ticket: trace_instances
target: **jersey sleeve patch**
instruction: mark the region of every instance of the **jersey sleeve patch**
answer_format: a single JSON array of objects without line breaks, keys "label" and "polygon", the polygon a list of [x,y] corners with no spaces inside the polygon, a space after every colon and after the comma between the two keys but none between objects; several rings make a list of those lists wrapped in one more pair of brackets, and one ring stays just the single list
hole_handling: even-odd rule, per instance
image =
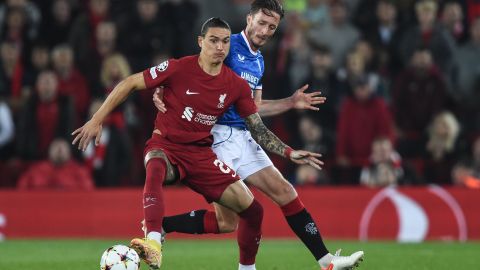
[{"label": "jersey sleeve patch", "polygon": [[165,61],[154,67],[150,68],[150,74],[153,80],[157,78],[157,71],[160,72],[165,72],[163,71],[167,70],[169,63],[167,59],[166,61]]}]

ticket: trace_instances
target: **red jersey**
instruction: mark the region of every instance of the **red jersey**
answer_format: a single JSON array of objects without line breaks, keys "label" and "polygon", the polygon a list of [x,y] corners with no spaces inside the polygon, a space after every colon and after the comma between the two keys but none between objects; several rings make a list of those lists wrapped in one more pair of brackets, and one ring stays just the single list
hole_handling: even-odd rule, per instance
[{"label": "red jersey", "polygon": [[217,120],[231,105],[235,105],[241,117],[244,118],[256,112],[256,107],[252,97],[252,92],[248,84],[228,67],[223,65],[220,73],[215,76],[209,75],[202,70],[198,62],[199,56],[195,55],[181,58],[168,60],[143,72],[146,88],[165,87],[163,101],[167,108],[167,113],[158,113],[155,122],[155,128],[161,131],[163,137],[175,143],[208,145],[213,142],[210,132]]}]

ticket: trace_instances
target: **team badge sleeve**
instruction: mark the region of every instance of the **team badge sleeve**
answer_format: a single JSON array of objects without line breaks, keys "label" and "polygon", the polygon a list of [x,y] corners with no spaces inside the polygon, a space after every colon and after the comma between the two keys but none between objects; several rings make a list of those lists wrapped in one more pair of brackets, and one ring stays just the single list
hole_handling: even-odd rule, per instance
[{"label": "team badge sleeve", "polygon": [[151,88],[168,85],[169,79],[175,72],[178,68],[178,60],[170,59],[163,62],[156,66],[154,66],[143,71],[144,81],[145,79],[145,84],[147,88]]}]

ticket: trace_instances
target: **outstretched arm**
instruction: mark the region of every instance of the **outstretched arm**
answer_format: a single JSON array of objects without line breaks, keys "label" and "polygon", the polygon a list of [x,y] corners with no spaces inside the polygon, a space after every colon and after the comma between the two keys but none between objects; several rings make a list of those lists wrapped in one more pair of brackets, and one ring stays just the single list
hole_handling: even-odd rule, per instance
[{"label": "outstretched arm", "polygon": [[300,164],[308,164],[320,170],[323,162],[316,158],[322,156],[319,154],[301,150],[294,150],[290,147],[284,143],[265,126],[258,113],[255,113],[245,118],[247,126],[251,133],[253,138],[264,148],[269,151],[278,155],[288,158],[295,163]]},{"label": "outstretched arm", "polygon": [[73,132],[72,135],[76,136],[72,143],[74,146],[78,141],[78,149],[84,151],[88,145],[91,139],[95,138],[95,144],[98,145],[100,140],[102,129],[102,124],[104,120],[113,109],[114,109],[127,98],[129,94],[135,90],[141,90],[146,88],[144,78],[142,73],[138,73],[130,76],[120,82],[113,90],[102,104],[102,105],[87,123]]},{"label": "outstretched arm", "polygon": [[262,100],[262,90],[255,90],[255,101],[259,110],[259,114],[263,117],[268,116],[272,116],[280,114],[294,108],[297,109],[308,109],[316,111],[319,109],[313,105],[318,105],[324,103],[327,98],[320,96],[321,92],[304,93],[308,87],[308,83],[299,89],[297,89],[293,95],[287,98],[275,100]]},{"label": "outstretched arm", "polygon": [[[262,90],[254,90],[254,96],[255,102],[258,108],[260,116],[265,117],[277,115],[287,111],[293,108],[298,109],[308,109],[316,111],[319,109],[313,105],[323,104],[326,100],[326,97],[319,96],[322,92],[317,92],[307,93],[303,92],[309,87],[306,85],[301,88],[297,90],[293,95],[287,98],[275,100],[262,100]],[[165,113],[167,110],[162,100],[163,94],[163,89],[157,88],[153,96],[153,101],[156,107],[160,112]]]}]

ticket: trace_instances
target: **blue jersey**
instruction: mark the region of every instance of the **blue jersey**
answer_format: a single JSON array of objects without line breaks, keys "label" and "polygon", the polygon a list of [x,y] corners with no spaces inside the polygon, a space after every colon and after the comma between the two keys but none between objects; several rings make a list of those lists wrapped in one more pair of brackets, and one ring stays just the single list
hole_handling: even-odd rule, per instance
[{"label": "blue jersey", "polygon": [[[251,48],[243,31],[241,33],[232,35],[231,38],[231,44],[230,51],[224,62],[231,69],[242,78],[247,81],[252,91],[256,89],[262,90],[261,78],[262,78],[264,71],[264,62],[263,57],[259,51],[254,52]],[[217,124],[232,126],[233,127],[246,128],[245,121],[239,115],[235,107],[231,106],[223,116],[218,120]]]}]

